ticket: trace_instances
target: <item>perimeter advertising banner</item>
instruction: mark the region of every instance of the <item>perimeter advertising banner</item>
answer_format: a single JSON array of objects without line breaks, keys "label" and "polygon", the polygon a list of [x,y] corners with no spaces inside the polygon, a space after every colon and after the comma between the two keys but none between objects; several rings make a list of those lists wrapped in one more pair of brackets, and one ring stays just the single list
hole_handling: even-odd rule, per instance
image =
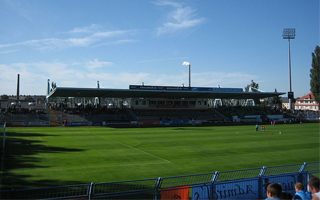
[{"label": "perimeter advertising banner", "polygon": [[259,179],[257,178],[253,178],[251,179],[247,179],[229,182],[222,182],[214,184],[213,200],[214,199],[220,200],[237,199],[258,199],[259,197],[258,188],[259,190]]},{"label": "perimeter advertising banner", "polygon": [[189,200],[189,186],[184,186],[182,187],[177,187],[164,190],[160,192],[161,200]]},{"label": "perimeter advertising banner", "polygon": [[213,193],[212,186],[214,185],[210,184],[205,184],[207,185],[193,186],[192,189],[192,198],[190,199],[195,200],[204,200],[213,199]]},{"label": "perimeter advertising banner", "polygon": [[[283,191],[294,194],[294,183],[299,182],[306,183],[307,173],[293,173],[291,174],[259,177],[255,178],[242,179],[222,182],[211,183],[200,185],[193,185],[190,191],[190,196],[192,200],[205,200],[210,199],[219,200],[240,199],[238,200],[247,199],[264,199],[266,196],[265,184],[270,183],[279,183],[282,185]],[[185,199],[189,194],[189,187],[176,187],[165,191],[161,191],[161,199]]]}]

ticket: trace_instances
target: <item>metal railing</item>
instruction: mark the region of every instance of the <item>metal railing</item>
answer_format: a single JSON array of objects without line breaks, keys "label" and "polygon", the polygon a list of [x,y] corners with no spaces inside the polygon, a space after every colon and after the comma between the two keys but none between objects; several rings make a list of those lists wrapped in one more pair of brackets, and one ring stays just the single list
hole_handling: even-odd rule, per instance
[{"label": "metal railing", "polygon": [[33,189],[17,190],[12,190],[0,191],[0,199],[64,199],[81,198],[85,198],[89,197],[89,188],[90,188],[88,184],[83,184],[79,185],[72,185],[62,186],[50,187]]},{"label": "metal railing", "polygon": [[294,182],[301,182],[306,185],[309,174],[319,174],[320,170],[320,162],[309,163],[266,167],[239,170],[225,171],[215,171],[211,173],[180,176],[168,177],[162,177],[150,179],[101,183],[93,183],[43,188],[20,190],[4,190],[0,191],[0,199],[158,199],[172,195],[188,195],[193,199],[201,198],[202,199],[244,199],[257,199],[265,198],[265,185],[270,182],[280,182],[283,186],[283,190],[290,193],[294,192]]},{"label": "metal railing", "polygon": [[206,174],[198,174],[181,176],[177,176],[161,178],[161,183],[159,186],[159,188],[163,189],[170,188],[178,186],[195,185],[199,184],[210,183],[212,179],[213,175],[213,173],[208,173]]}]

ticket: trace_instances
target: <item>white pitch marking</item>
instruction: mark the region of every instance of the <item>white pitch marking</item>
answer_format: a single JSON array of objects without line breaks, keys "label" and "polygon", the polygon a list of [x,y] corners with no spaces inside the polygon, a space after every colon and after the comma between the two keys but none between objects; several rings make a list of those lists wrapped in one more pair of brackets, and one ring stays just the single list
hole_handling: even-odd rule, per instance
[{"label": "white pitch marking", "polygon": [[116,143],[118,143],[129,148],[142,152],[155,158],[159,159],[168,163],[170,163],[172,162],[168,160],[160,157],[156,155],[150,153],[142,150],[138,148],[136,148],[132,146],[119,142]]}]

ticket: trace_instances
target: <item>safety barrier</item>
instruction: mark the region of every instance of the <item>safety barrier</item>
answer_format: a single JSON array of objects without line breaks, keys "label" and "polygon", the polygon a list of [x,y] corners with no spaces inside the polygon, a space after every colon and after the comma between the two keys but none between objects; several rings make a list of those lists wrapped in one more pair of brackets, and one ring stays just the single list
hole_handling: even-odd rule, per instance
[{"label": "safety barrier", "polygon": [[294,194],[294,183],[300,182],[306,185],[310,175],[320,173],[320,162],[307,163],[292,165],[285,165],[268,167],[264,166],[260,168],[226,171],[215,171],[211,173],[169,177],[139,180],[117,182],[99,183],[91,183],[87,184],[63,186],[33,189],[23,190],[6,190],[0,191],[0,199],[93,199],[184,199],[214,199],[218,200],[227,199],[262,199],[266,197],[266,193],[265,186],[269,183],[281,183],[284,192]]}]

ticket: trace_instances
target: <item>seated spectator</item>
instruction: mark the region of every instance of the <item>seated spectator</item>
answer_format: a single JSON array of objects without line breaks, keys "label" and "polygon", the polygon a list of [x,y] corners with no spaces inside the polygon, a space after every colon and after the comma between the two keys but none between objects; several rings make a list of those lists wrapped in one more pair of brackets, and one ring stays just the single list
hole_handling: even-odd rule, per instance
[{"label": "seated spectator", "polygon": [[293,198],[295,200],[310,200],[310,198],[309,194],[303,191],[304,187],[303,189],[303,184],[299,182],[298,181],[295,185],[295,190],[296,192]]},{"label": "seated spectator", "polygon": [[282,192],[280,195],[280,199],[283,200],[292,200],[293,199],[293,195],[290,193],[286,192]]},{"label": "seated spectator", "polygon": [[308,183],[309,189],[312,194],[312,200],[320,200],[320,179],[318,177],[314,176],[312,177],[311,177]]},{"label": "seated spectator", "polygon": [[282,188],[280,184],[276,183],[272,183],[267,186],[267,196],[266,200],[280,200],[280,196],[282,192]]}]

